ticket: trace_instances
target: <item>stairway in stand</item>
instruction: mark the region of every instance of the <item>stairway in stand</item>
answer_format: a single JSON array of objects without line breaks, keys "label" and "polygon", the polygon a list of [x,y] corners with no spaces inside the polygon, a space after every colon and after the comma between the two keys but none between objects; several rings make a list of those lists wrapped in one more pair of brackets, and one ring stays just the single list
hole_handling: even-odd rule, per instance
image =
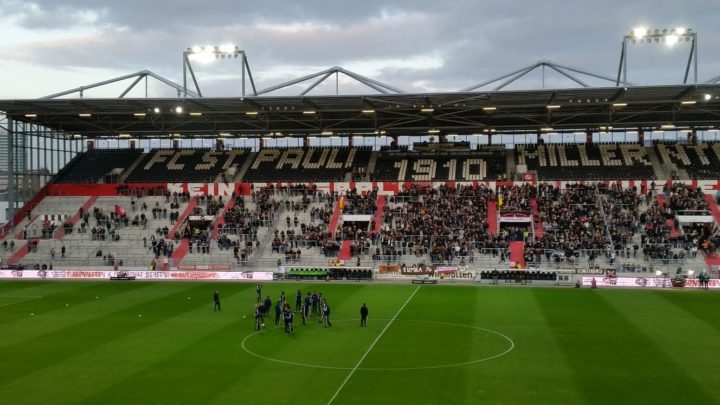
[{"label": "stairway in stand", "polygon": [[712,215],[717,225],[720,226],[720,209],[714,199],[711,195],[705,195],[705,198],[707,202],[710,209]]},{"label": "stairway in stand", "polygon": [[[83,212],[88,212],[92,207],[98,198],[97,196],[92,196],[82,205]],[[56,229],[54,236],[55,239],[61,239],[65,236],[65,232],[62,225]],[[69,221],[72,226],[76,225],[79,221],[81,219],[79,209]]]},{"label": "stairway in stand", "polygon": [[227,212],[235,206],[235,198],[230,197],[225,205],[218,215],[213,226],[213,229],[211,237],[212,240],[217,240],[220,226],[225,224],[225,216]]},{"label": "stairway in stand", "polygon": [[344,240],[341,245],[338,258],[340,260],[348,261],[352,258],[351,251],[352,240]]},{"label": "stairway in stand", "polygon": [[488,201],[487,206],[487,215],[489,228],[488,229],[488,233],[495,236],[498,232],[497,204],[495,201]]},{"label": "stairway in stand", "polygon": [[539,212],[538,203],[536,198],[531,198],[531,205],[533,218],[533,222],[535,238],[538,239],[542,238],[544,234],[544,227],[540,218]]},{"label": "stairway in stand", "polygon": [[18,263],[29,253],[28,250],[32,241],[33,240],[28,240],[25,244],[21,246],[13,253],[11,257],[8,258],[7,265],[14,265]]},{"label": "stairway in stand", "polygon": [[374,225],[373,230],[375,233],[379,233],[382,227],[383,220],[383,216],[384,208],[386,204],[386,196],[382,195],[378,195],[377,200],[376,207],[377,207],[374,220]]},{"label": "stairway in stand", "polygon": [[184,222],[191,213],[197,204],[197,198],[192,198],[189,203],[185,210],[178,219],[177,221],[171,229],[168,234],[169,240],[174,240],[176,232],[178,231]]},{"label": "stairway in stand", "polygon": [[344,205],[344,196],[339,198],[336,202],[334,210],[329,224],[328,233],[334,236],[337,228]]},{"label": "stairway in stand", "polygon": [[525,268],[525,243],[521,241],[514,241],[509,243],[510,254],[509,257],[510,261],[515,263],[516,266],[521,265],[519,268]]},{"label": "stairway in stand", "polygon": [[[678,237],[682,235],[675,225],[674,219],[667,219],[666,224],[670,229],[671,231],[670,233],[671,237]],[[659,194],[657,197],[659,205],[664,208],[670,207],[666,197],[662,194]]]},{"label": "stairway in stand", "polygon": [[[720,226],[720,209],[714,199],[711,195],[704,195],[707,202],[713,217],[717,226]],[[720,256],[716,251],[709,255],[703,254],[706,263],[709,269],[718,267],[714,267],[720,265]]]},{"label": "stairway in stand", "polygon": [[189,239],[182,239],[180,243],[174,249],[171,257],[172,261],[172,265],[176,267],[180,264],[188,252],[189,248]]}]

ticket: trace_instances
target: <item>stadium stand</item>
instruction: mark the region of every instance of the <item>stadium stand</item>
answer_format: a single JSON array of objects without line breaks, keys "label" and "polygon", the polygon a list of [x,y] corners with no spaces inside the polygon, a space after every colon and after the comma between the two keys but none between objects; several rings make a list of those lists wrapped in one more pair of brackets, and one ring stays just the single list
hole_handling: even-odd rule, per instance
[{"label": "stadium stand", "polygon": [[720,143],[709,143],[687,144],[671,143],[673,144],[657,143],[654,146],[657,154],[663,164],[668,164],[673,165],[679,169],[685,170],[691,179],[716,179],[720,178]]},{"label": "stadium stand", "polygon": [[484,150],[474,151],[436,151],[432,152],[386,151],[379,152],[372,179],[379,181],[461,181],[499,180],[506,176],[507,167],[505,150],[498,148],[489,148]]},{"label": "stadium stand", "polygon": [[173,182],[181,181],[198,183],[202,182],[209,183],[214,182],[231,167],[240,168],[249,154],[249,149],[239,149],[219,152],[208,149],[156,149],[145,155],[134,170],[127,175],[126,183]]},{"label": "stadium stand", "polygon": [[[144,155],[132,150],[91,151],[78,156],[58,175],[56,185],[69,187],[74,196],[47,195],[6,235],[0,257],[5,265],[30,267],[116,265],[161,269],[187,265],[204,266],[222,264],[236,267],[315,266],[389,264],[406,267],[471,265],[483,268],[623,268],[629,271],[671,271],[672,267],[709,258],[719,258],[713,198],[693,186],[668,181],[657,194],[655,184],[647,184],[654,172],[649,152],[685,171],[705,161],[697,151],[705,151],[710,171],[716,159],[714,146],[656,145],[653,151],[635,144],[599,145],[540,145],[507,150],[501,147],[477,150],[432,148],[393,148],[375,153],[368,148],[262,149],[258,152],[159,149]],[[512,161],[538,173],[541,182],[514,183],[505,181]],[[104,190],[100,195],[82,195],[84,183],[101,183],[110,171],[127,180],[126,184],[94,184]],[[216,187],[231,166],[236,183]],[[359,276],[327,271],[329,278],[350,278]],[[630,179],[634,181],[593,183],[593,179]],[[710,222],[691,222],[691,214],[708,217]],[[355,178],[364,178],[364,185],[355,187]]]},{"label": "stadium stand", "polygon": [[242,180],[257,182],[273,182],[281,179],[288,182],[303,182],[342,181],[347,179],[347,175],[351,176],[355,173],[364,173],[367,168],[372,152],[369,147],[354,147],[350,148],[294,148],[280,149],[268,148],[260,150]]},{"label": "stadium stand", "polygon": [[56,176],[55,183],[97,183],[101,180],[112,177],[112,172],[117,171],[121,173],[130,167],[141,155],[143,151],[130,149],[110,150],[95,149],[80,154]]},{"label": "stadium stand", "polygon": [[654,177],[652,164],[648,158],[646,149],[640,144],[543,144],[535,146],[517,146],[516,155],[516,165],[527,165],[528,170],[536,171],[540,180],[601,180],[624,179],[650,179]]}]

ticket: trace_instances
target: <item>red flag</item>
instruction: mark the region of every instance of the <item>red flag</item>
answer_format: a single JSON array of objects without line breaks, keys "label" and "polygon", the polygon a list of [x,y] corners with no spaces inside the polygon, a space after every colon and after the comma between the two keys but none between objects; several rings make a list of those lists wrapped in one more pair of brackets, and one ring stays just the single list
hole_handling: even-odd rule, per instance
[{"label": "red flag", "polygon": [[125,217],[126,215],[126,211],[119,206],[120,205],[115,205],[115,212],[121,217]]}]

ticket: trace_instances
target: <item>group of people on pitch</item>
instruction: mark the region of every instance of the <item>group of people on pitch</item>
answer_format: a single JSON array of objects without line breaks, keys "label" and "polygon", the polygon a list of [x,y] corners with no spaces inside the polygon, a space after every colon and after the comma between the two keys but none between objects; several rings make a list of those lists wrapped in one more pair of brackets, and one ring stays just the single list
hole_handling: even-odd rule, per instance
[{"label": "group of people on pitch", "polygon": [[[319,323],[322,323],[326,327],[331,327],[332,325],[330,318],[331,310],[327,300],[323,296],[321,292],[308,292],[304,298],[300,289],[295,295],[295,305],[294,312],[283,290],[279,298],[275,305],[275,325],[279,327],[281,318],[284,322],[284,328],[286,333],[293,333],[293,324],[295,313],[300,312],[303,325],[307,325],[308,321],[312,315],[320,315]],[[257,297],[257,301],[254,312],[255,322],[255,330],[259,330],[265,326],[265,319],[269,318],[272,305],[272,301],[269,295],[261,302],[262,286],[258,283],[256,287]],[[364,303],[361,312],[361,326],[365,326],[368,313],[367,307]]]},{"label": "group of people on pitch", "polygon": [[[275,325],[279,327],[281,318],[284,322],[285,333],[293,333],[293,324],[295,313],[300,312],[303,325],[307,325],[310,316],[318,314],[321,316],[319,323],[323,323],[326,328],[332,326],[330,319],[330,307],[326,299],[318,292],[308,292],[304,300],[301,290],[298,290],[295,298],[295,310],[293,311],[287,298],[284,291],[281,292],[279,299],[275,305]],[[255,330],[258,330],[265,325],[265,318],[269,318],[272,305],[272,301],[268,295],[263,302],[257,302],[255,310]],[[259,295],[262,288],[258,287]]]}]

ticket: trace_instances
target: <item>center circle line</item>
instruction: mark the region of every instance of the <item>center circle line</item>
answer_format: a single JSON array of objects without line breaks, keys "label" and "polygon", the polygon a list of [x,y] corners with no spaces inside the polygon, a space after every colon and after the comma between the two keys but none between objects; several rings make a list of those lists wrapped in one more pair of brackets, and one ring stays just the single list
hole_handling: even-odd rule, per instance
[{"label": "center circle line", "polygon": [[[447,368],[473,364],[484,362],[498,358],[507,354],[515,348],[515,342],[508,336],[495,330],[474,326],[450,322],[407,319],[396,319],[395,322],[412,322],[461,327],[484,331],[501,337],[509,343],[509,347],[504,351],[489,357],[462,362],[437,365],[413,367],[358,367],[357,370],[366,371],[402,371],[423,370]],[[246,344],[249,339],[260,334],[281,328],[281,326],[275,326],[275,327],[254,332],[246,336],[241,342],[241,347],[244,351],[253,356],[264,360],[296,366],[320,369],[341,370],[352,370],[354,367],[348,367],[328,366],[290,361],[263,356],[250,350]],[[356,322],[361,319],[343,319],[341,320],[333,320],[333,322]],[[375,321],[390,321],[390,319],[374,318]]]}]

